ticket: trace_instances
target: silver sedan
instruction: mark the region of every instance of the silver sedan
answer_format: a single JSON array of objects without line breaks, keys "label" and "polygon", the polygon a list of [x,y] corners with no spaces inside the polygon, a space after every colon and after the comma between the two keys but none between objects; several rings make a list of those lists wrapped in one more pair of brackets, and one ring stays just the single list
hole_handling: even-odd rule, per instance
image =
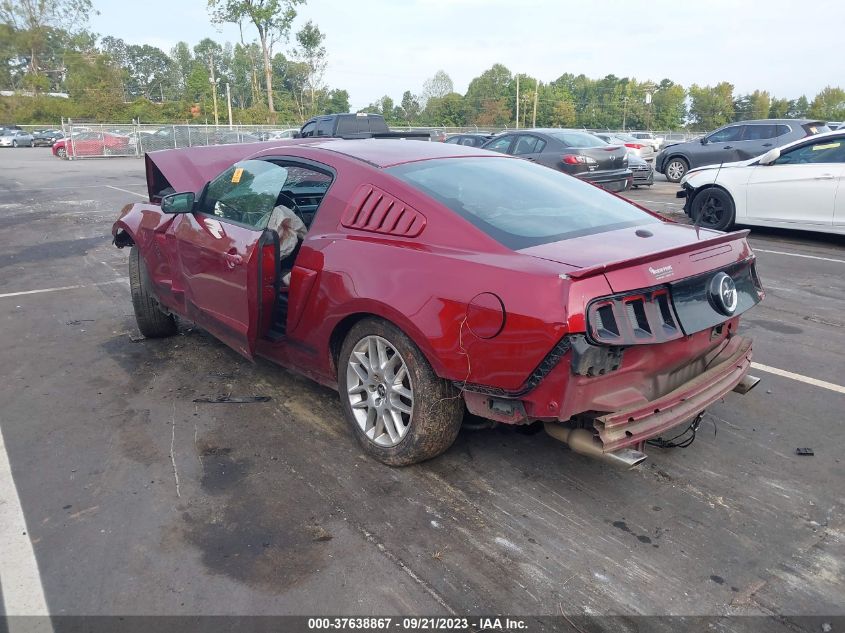
[{"label": "silver sedan", "polygon": [[33,147],[33,136],[30,134],[21,130],[3,130],[0,134],[0,147],[18,147],[22,146]]}]

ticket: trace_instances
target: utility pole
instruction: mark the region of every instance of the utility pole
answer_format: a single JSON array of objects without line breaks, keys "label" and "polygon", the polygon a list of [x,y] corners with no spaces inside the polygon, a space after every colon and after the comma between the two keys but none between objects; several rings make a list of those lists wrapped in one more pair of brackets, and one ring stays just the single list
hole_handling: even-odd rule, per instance
[{"label": "utility pole", "polygon": [[219,125],[218,111],[217,96],[216,79],[213,61],[213,54],[209,51],[209,57],[210,81],[212,85],[213,93],[213,102],[214,114],[215,126]]},{"label": "utility pole", "polygon": [[516,79],[516,124],[515,126],[517,130],[519,127],[519,102],[520,98],[519,91],[519,74],[517,74]]},{"label": "utility pole", "polygon": [[539,84],[539,80],[535,86],[533,106],[532,121],[532,128],[536,128],[536,117],[538,100]]},{"label": "utility pole", "polygon": [[229,129],[232,129],[232,107],[231,102],[230,85],[227,81],[226,86],[227,105],[228,111]]}]

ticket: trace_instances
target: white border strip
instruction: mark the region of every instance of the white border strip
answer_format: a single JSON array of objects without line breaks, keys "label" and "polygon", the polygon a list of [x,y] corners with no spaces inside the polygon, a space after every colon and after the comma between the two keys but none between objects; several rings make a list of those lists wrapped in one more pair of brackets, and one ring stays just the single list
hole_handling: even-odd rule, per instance
[{"label": "white border strip", "polygon": [[[2,430],[0,427],[0,544],[0,583],[6,616],[45,616],[49,615],[37,563],[5,448]],[[10,631],[15,631],[14,620],[6,620]],[[45,618],[38,630],[43,630],[44,625],[50,621]]]},{"label": "white border strip", "polygon": [[818,387],[830,390],[838,393],[845,394],[845,387],[832,383],[820,380],[758,363],[752,361],[751,367],[758,370],[787,378]]},{"label": "white border strip", "polygon": [[127,283],[129,279],[123,278],[89,285],[75,285],[42,289],[15,292],[0,294],[0,299],[19,296],[45,293],[93,287],[117,283]]},{"label": "white border strip", "polygon": [[816,256],[772,250],[767,250],[751,246],[754,253],[759,252],[804,258],[845,264],[845,260]]}]

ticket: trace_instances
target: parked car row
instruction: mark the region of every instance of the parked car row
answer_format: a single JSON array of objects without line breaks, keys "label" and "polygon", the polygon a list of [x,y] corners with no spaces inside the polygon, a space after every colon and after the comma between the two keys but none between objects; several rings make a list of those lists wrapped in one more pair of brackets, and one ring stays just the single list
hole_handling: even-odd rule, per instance
[{"label": "parked car row", "polygon": [[679,183],[689,170],[706,165],[732,162],[746,160],[759,156],[770,149],[812,135],[829,131],[824,121],[801,119],[767,119],[745,121],[726,125],[696,140],[674,144],[663,149],[657,156],[655,162],[655,169],[666,176],[670,182]]},{"label": "parked car row", "polygon": [[845,234],[845,199],[843,187],[845,183],[845,130],[809,135],[769,150],[762,155],[742,161],[714,164],[689,170],[681,180],[683,189],[677,194],[685,199],[685,212],[700,226],[726,231],[735,224],[781,227]]},{"label": "parked car row", "polygon": [[648,159],[654,156],[652,144],[641,142],[636,137],[618,134],[591,133],[583,130],[546,128],[539,128],[492,134],[484,132],[454,134],[446,139],[446,143],[482,148],[519,157],[572,175],[612,191],[617,192],[644,185],[653,185],[654,173]]}]

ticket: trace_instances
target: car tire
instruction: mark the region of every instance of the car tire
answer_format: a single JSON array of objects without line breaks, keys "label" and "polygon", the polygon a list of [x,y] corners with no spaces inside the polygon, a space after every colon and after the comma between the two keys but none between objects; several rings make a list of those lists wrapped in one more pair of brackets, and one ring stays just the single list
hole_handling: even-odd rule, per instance
[{"label": "car tire", "polygon": [[726,191],[718,187],[709,187],[697,192],[690,205],[690,216],[699,226],[720,231],[726,231],[733,225],[735,218],[735,205],[731,195]]},{"label": "car tire", "polygon": [[665,164],[664,173],[668,181],[674,183],[678,183],[683,177],[689,169],[689,165],[686,160],[680,157],[673,157]]},{"label": "car tire", "polygon": [[157,300],[152,293],[148,272],[137,247],[133,246],[130,251],[129,262],[129,278],[132,302],[137,324],[140,331],[146,338],[161,338],[171,336],[177,333],[177,324],[174,316],[169,315],[162,311]]},{"label": "car tire", "polygon": [[17,148],[18,146],[18,144],[16,140],[13,140],[12,146],[13,148]]},{"label": "car tire", "polygon": [[67,152],[65,148],[60,148],[56,151],[56,155],[61,159],[66,159],[67,157]]},{"label": "car tire", "polygon": [[[439,378],[417,346],[396,326],[381,319],[367,318],[354,325],[346,337],[338,358],[338,389],[344,414],[363,449],[369,455],[389,466],[404,466],[430,459],[446,451],[453,443],[461,427],[464,413],[464,404],[459,391],[449,381]],[[378,359],[374,367],[369,359],[371,355]]]}]

